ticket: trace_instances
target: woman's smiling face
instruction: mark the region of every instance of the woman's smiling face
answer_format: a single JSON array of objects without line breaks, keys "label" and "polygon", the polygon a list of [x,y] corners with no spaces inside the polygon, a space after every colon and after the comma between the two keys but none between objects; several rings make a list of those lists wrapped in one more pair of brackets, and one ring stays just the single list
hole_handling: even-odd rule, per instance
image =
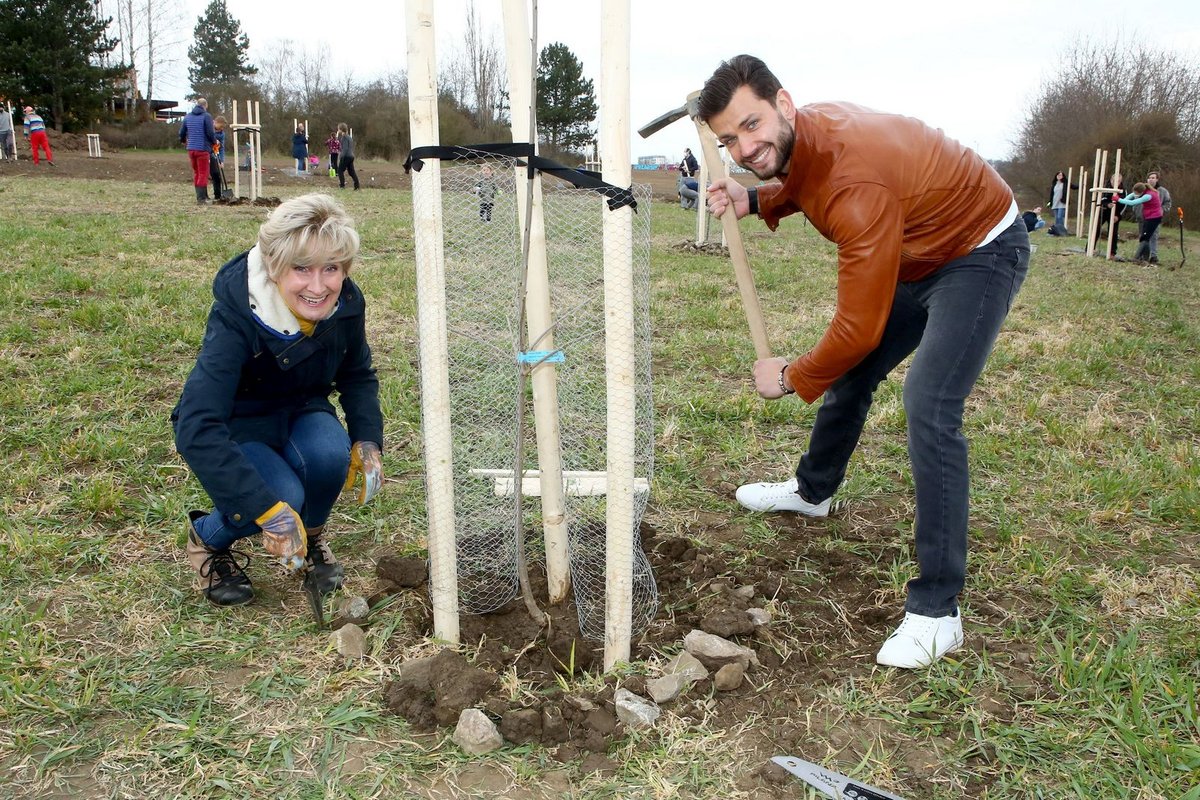
[{"label": "woman's smiling face", "polygon": [[308,266],[291,265],[276,283],[287,305],[297,317],[315,323],[327,318],[336,306],[346,275],[345,270],[338,264],[315,264]]}]

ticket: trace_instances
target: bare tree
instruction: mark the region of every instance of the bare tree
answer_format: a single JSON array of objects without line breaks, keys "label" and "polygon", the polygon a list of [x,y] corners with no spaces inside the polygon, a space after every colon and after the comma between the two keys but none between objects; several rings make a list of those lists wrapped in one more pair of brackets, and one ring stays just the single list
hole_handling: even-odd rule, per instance
[{"label": "bare tree", "polygon": [[296,68],[297,57],[294,41],[287,39],[272,41],[267,47],[265,54],[258,58],[257,83],[265,101],[271,106],[282,109],[292,107],[294,99],[294,75]]},{"label": "bare tree", "polygon": [[296,56],[296,69],[298,81],[294,94],[301,109],[307,109],[314,105],[318,97],[326,93],[331,85],[330,74],[330,48],[325,42],[312,51],[304,47]]},{"label": "bare tree", "polygon": [[464,42],[469,72],[470,85],[477,126],[483,128],[495,122],[507,84],[505,64],[502,60],[494,29],[485,33],[481,30],[479,18],[475,8],[474,0],[469,0],[467,11],[467,28]]},{"label": "bare tree", "polygon": [[1173,174],[1177,184],[1185,172],[1190,172],[1200,158],[1200,66],[1175,52],[1151,49],[1143,43],[1125,44],[1120,40],[1102,44],[1077,39],[1033,102],[1016,143],[1016,156],[1008,177],[1015,187],[1043,192],[1057,170],[1082,164],[1092,169],[1095,148],[1123,149],[1123,165],[1131,175],[1159,168]]},{"label": "bare tree", "polygon": [[146,35],[146,100],[151,101],[154,97],[154,82],[157,73],[178,63],[182,43],[178,33],[183,27],[183,13],[179,0],[144,0],[144,15]]},{"label": "bare tree", "polygon": [[139,112],[150,112],[148,101],[153,99],[155,77],[158,73],[178,62],[178,54],[182,43],[178,32],[182,29],[183,13],[179,0],[110,0],[113,8],[111,15],[117,28],[116,35],[120,39],[119,50],[121,62],[131,69],[139,82],[144,77],[145,81],[144,106],[138,101],[139,86],[131,86],[126,107],[137,104]]}]

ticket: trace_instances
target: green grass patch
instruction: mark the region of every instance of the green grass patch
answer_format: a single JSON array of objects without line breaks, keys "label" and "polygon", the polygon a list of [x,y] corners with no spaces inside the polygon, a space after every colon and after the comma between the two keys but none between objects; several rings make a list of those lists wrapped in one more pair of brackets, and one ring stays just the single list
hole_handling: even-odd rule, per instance
[{"label": "green grass patch", "polygon": [[[403,659],[425,645],[395,602],[379,610],[362,663],[346,663],[311,626],[299,588],[256,562],[257,603],[225,612],[207,606],[190,584],[181,544],[187,509],[205,507],[205,494],[174,452],[168,417],[201,341],[213,274],[226,260],[252,244],[265,209],[192,207],[177,185],[24,178],[7,182],[0,240],[10,244],[0,343],[0,794],[16,797],[404,797],[431,794],[477,767],[442,737],[413,735],[403,720],[383,714],[380,688]],[[1112,263],[1066,252],[1080,243],[1039,235],[1029,277],[969,407],[964,429],[973,446],[972,566],[965,598],[969,649],[917,676],[878,670],[816,675],[810,691],[773,687],[767,671],[757,692],[779,692],[777,714],[734,721],[720,719],[718,696],[707,713],[668,715],[660,728],[613,742],[614,774],[586,773],[533,747],[510,748],[484,761],[528,796],[559,796],[545,776],[565,770],[576,797],[747,797],[745,754],[786,747],[811,760],[836,759],[914,797],[1200,798],[1198,559],[1200,540],[1200,288],[1195,270]],[[731,488],[744,481],[785,478],[801,454],[816,410],[793,399],[765,404],[750,389],[753,353],[728,260],[674,249],[690,235],[695,215],[660,202],[651,209],[657,472],[647,519],[660,530],[707,538],[700,516],[731,525],[738,538],[719,542],[748,560],[770,554],[777,538],[810,533],[738,509]],[[332,518],[353,591],[370,594],[377,553],[421,553],[426,529],[420,439],[410,196],[382,189],[341,195],[360,224],[364,255],[354,275],[369,299],[369,330],[383,385],[387,487],[368,509],[339,503]],[[907,464],[901,369],[883,385],[837,501],[842,512],[818,533],[827,549],[865,556],[871,568],[860,580],[895,609],[913,571],[911,486]],[[821,336],[835,298],[835,249],[796,218],[774,235],[743,222],[774,348],[798,356]],[[866,545],[857,534],[870,527],[887,532],[887,549]],[[799,562],[792,571],[820,597],[821,577]],[[846,730],[871,743],[856,750]]]}]

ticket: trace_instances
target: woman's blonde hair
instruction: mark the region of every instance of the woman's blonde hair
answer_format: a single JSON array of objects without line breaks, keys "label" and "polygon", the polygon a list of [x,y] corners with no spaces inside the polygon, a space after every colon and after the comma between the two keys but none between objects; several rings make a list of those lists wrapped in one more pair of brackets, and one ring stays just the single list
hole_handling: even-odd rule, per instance
[{"label": "woman's blonde hair", "polygon": [[348,127],[346,123],[342,122],[337,125],[337,131],[340,133],[348,133]]},{"label": "woman's blonde hair", "polygon": [[314,193],[304,195],[285,201],[274,210],[259,229],[258,244],[268,275],[274,281],[279,280],[287,269],[293,266],[305,266],[337,264],[345,273],[349,272],[360,245],[359,237],[352,220],[341,205],[329,195]]}]

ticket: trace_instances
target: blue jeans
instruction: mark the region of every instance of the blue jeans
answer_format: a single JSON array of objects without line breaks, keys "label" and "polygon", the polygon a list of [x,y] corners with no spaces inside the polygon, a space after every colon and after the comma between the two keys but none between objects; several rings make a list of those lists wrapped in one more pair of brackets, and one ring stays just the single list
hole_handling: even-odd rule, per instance
[{"label": "blue jeans", "polygon": [[[350,443],[348,434],[334,415],[322,412],[302,414],[293,422],[287,442],[280,451],[258,442],[249,442],[237,445],[276,496],[298,511],[306,528],[324,525],[342,488],[350,465]],[[256,525],[235,526],[218,508],[196,522],[196,530],[203,541],[213,549],[225,549],[237,540],[260,532],[261,528]]]},{"label": "blue jeans", "polygon": [[916,352],[905,379],[903,395],[908,425],[908,445],[916,496],[915,539],[920,576],[908,582],[907,612],[936,617],[956,613],[958,595],[964,587],[967,555],[969,483],[967,442],[961,431],[965,401],[982,370],[1028,268],[1030,245],[1024,222],[1020,219],[992,242],[950,262],[924,280],[899,284],[881,342],[877,348],[827,390],[811,431],[809,447],[796,470],[800,494],[813,503],[832,496],[845,477],[847,465],[862,432],[876,386],[911,353]]},{"label": "blue jeans", "polygon": [[1055,222],[1053,223],[1060,229],[1065,229],[1066,208],[1053,208]]}]

